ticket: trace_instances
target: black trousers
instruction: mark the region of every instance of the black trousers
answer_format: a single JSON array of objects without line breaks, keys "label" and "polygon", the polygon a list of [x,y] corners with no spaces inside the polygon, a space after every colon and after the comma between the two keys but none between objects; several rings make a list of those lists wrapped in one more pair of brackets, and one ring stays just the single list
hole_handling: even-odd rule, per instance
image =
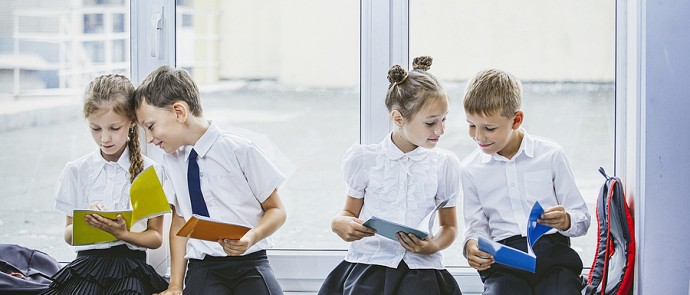
[{"label": "black trousers", "polygon": [[[484,284],[484,294],[490,295],[499,294],[524,294],[528,295],[573,294],[581,294],[582,284],[580,278],[582,270],[582,262],[579,256],[570,246],[570,238],[557,233],[542,236],[534,245],[533,250],[537,257],[536,272],[534,273],[495,263],[487,270],[478,272]],[[527,242],[525,237],[515,236],[497,242],[527,252]]]},{"label": "black trousers", "polygon": [[193,259],[189,259],[187,274],[185,278],[185,285],[184,294],[249,294],[266,295],[284,294],[274,275],[264,250],[243,256],[235,256],[219,257],[207,256],[203,260]]}]

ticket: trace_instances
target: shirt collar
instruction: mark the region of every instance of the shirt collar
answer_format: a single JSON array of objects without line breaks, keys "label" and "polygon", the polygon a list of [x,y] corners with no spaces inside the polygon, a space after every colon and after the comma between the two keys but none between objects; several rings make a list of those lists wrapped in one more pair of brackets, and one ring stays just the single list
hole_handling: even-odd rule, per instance
[{"label": "shirt collar", "polygon": [[[130,159],[130,153],[128,147],[125,147],[123,152],[115,164],[119,166],[126,171],[130,171],[129,170],[131,164]],[[104,169],[105,165],[109,163],[102,157],[100,147],[93,155],[92,160],[94,165],[100,170]]]},{"label": "shirt collar", "polygon": [[418,147],[408,153],[404,153],[393,143],[392,138],[392,133],[389,133],[383,141],[382,143],[384,150],[385,154],[389,159],[393,160],[397,160],[405,156],[410,159],[414,161],[418,161],[422,160],[427,157],[428,153],[428,149],[422,147]]},{"label": "shirt collar", "polygon": [[185,160],[187,160],[192,148],[197,152],[198,158],[203,158],[210,149],[213,144],[218,138],[221,134],[221,130],[213,121],[209,121],[209,126],[207,130],[199,139],[193,146],[185,146]]},{"label": "shirt collar", "polygon": [[[518,129],[523,133],[523,138],[521,142],[520,146],[518,150],[513,158],[514,159],[524,153],[525,156],[532,157],[534,156],[534,139],[522,128]],[[509,161],[504,157],[497,153],[489,154],[481,153],[481,163],[487,163],[492,160],[501,161]]]}]

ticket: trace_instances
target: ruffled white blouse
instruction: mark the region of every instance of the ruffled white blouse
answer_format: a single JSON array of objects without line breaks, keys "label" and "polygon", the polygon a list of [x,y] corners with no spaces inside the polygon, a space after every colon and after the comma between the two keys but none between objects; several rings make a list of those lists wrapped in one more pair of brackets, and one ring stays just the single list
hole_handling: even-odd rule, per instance
[{"label": "ruffled white blouse", "polygon": [[[359,218],[365,220],[373,216],[428,231],[428,224],[419,224],[436,206],[445,200],[450,200],[444,207],[455,207],[460,190],[459,162],[456,156],[450,152],[439,149],[427,149],[420,147],[405,154],[393,143],[389,134],[381,143],[369,145],[353,145],[344,155],[342,167],[348,195],[355,198],[363,198],[364,202]],[[402,259],[412,269],[443,269],[441,252],[430,255],[415,254],[406,251],[398,242],[377,235],[352,242],[345,260],[352,263],[360,263],[373,264],[396,268]]]}]

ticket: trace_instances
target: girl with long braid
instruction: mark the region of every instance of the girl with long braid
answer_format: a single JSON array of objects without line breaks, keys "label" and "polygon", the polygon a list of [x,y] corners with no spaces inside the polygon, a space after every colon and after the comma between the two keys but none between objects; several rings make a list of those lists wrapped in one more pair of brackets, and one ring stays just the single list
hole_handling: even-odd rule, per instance
[{"label": "girl with long braid", "polygon": [[[109,74],[100,76],[91,81],[85,93],[83,111],[93,139],[98,146],[97,150],[68,163],[63,170],[56,184],[56,210],[66,212],[65,241],[72,246],[73,209],[114,210],[131,209],[129,191],[131,183],[142,170],[155,163],[141,154],[134,111],[129,103],[135,89],[129,79],[121,75]],[[54,281],[42,294],[152,294],[166,289],[167,283],[146,261],[146,250],[160,247],[162,243],[163,215],[138,221],[128,229],[121,214],[114,220],[95,214],[85,216],[87,224],[116,236],[118,241],[75,247],[77,258],[62,269],[53,277]],[[165,179],[161,167],[156,164],[155,169],[161,179]]]}]

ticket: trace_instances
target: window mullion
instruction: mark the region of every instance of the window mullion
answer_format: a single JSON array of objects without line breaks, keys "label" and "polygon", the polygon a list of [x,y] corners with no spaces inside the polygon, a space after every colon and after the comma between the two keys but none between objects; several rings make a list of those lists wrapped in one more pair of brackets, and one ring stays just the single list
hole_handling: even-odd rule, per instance
[{"label": "window mullion", "polygon": [[361,30],[360,85],[361,89],[360,120],[360,143],[367,144],[379,142],[391,129],[387,111],[383,102],[388,84],[386,73],[393,64],[400,64],[407,68],[409,52],[409,15],[408,10],[409,4],[408,0],[376,1],[370,1],[362,0],[360,25]]}]

